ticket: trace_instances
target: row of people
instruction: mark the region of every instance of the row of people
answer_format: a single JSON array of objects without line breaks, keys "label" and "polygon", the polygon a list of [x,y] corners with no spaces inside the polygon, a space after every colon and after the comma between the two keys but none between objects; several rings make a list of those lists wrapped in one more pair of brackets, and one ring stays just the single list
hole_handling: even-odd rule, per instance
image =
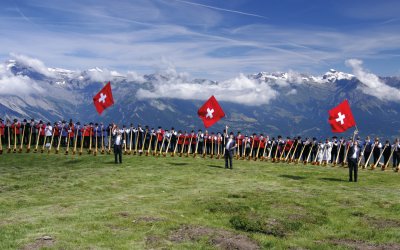
[{"label": "row of people", "polygon": [[[215,156],[224,155],[224,148],[228,138],[226,131],[215,133],[201,130],[188,132],[174,129],[164,130],[161,126],[156,129],[142,126],[116,127],[112,124],[92,123],[84,124],[63,121],[53,123],[40,121],[37,122],[33,119],[20,122],[16,119],[12,122],[8,119],[5,123],[0,118],[0,147],[6,146],[8,150],[22,150],[22,147],[38,149],[68,147],[95,150],[110,151],[113,141],[112,129],[118,129],[124,141],[123,149],[124,153],[158,153],[198,154]],[[262,134],[243,135],[240,131],[233,137],[237,146],[234,151],[235,158],[240,159],[248,158],[259,159],[267,158],[276,161],[295,161],[338,164],[345,164],[346,160],[350,139],[332,137],[320,142],[315,138],[305,138],[297,137],[284,139],[280,136],[271,138]],[[400,147],[398,138],[392,144],[387,140],[383,145],[377,137],[372,141],[368,135],[364,140],[357,138],[358,143],[361,147],[364,161],[359,160],[359,165],[367,166],[369,164],[377,166],[379,162],[383,161],[382,165],[387,166],[391,157],[393,161],[393,167],[399,166],[400,156]]]}]

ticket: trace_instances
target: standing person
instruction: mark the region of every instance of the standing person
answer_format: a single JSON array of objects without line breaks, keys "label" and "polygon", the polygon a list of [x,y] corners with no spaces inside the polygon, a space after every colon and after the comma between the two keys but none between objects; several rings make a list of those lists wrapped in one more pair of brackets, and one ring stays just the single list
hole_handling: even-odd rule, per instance
[{"label": "standing person", "polygon": [[125,142],[123,139],[122,133],[120,129],[119,131],[117,124],[116,126],[114,123],[112,131],[112,135],[115,137],[114,140],[114,146],[115,164],[119,163],[118,162],[118,159],[120,164],[122,163],[122,147]]},{"label": "standing person", "polygon": [[[361,149],[358,143],[358,141],[354,141],[354,137],[353,136],[353,141],[350,142],[350,146],[348,154],[349,175],[349,182],[352,182],[353,180],[353,171],[354,173],[354,182],[357,182],[358,174],[358,161],[361,155]],[[357,131],[355,131],[354,134],[355,136],[357,133]]]},{"label": "standing person", "polygon": [[399,167],[400,163],[400,145],[399,138],[397,138],[394,142],[394,144],[392,146],[394,151],[393,152],[393,169],[394,167],[397,171],[398,170],[397,168]]},{"label": "standing person", "polygon": [[225,158],[225,167],[227,170],[228,166],[228,160],[229,162],[229,168],[232,169],[233,169],[232,161],[234,148],[236,148],[236,141],[235,143],[233,132],[230,132],[229,138],[227,142],[226,142],[224,158]]},{"label": "standing person", "polygon": [[382,154],[384,158],[384,162],[383,169],[386,166],[389,160],[389,159],[391,152],[391,146],[389,140],[386,140],[384,149]]}]

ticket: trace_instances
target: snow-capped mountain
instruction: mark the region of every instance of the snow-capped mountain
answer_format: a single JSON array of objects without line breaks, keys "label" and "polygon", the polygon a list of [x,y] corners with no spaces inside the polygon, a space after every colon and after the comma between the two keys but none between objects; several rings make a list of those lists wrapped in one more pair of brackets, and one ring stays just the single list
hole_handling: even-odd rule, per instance
[{"label": "snow-capped mountain", "polygon": [[[220,131],[227,125],[234,131],[240,130],[245,133],[262,133],[274,136],[280,135],[285,136],[331,136],[330,128],[327,121],[329,110],[345,99],[349,100],[361,135],[375,135],[383,137],[392,137],[400,135],[400,106],[398,100],[386,100],[369,92],[371,86],[362,82],[354,75],[331,69],[321,77],[291,72],[259,73],[221,82],[204,79],[191,79],[188,75],[170,71],[142,76],[134,72],[123,74],[105,69],[95,68],[82,71],[46,67],[40,62],[26,62],[12,59],[0,65],[0,118],[33,118],[48,121],[67,120],[71,119],[82,122],[101,121],[105,123],[114,122],[127,125],[134,124],[147,124],[154,127],[159,126],[166,128],[174,127],[181,130],[204,129],[201,121],[197,116],[197,110],[211,94],[215,94],[226,114],[225,118],[210,130]],[[112,83],[115,105],[104,112],[102,116],[98,116],[92,102],[92,98],[108,80]],[[400,79],[396,77],[379,78],[386,89],[400,89]]]}]

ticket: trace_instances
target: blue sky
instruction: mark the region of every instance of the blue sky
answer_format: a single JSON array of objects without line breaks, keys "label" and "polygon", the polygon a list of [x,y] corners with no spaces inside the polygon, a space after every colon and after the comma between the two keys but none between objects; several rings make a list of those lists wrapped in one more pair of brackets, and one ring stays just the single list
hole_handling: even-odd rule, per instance
[{"label": "blue sky", "polygon": [[332,68],[347,72],[353,71],[344,62],[350,59],[362,60],[365,68],[377,75],[400,75],[400,1],[362,1],[338,0],[334,1],[300,0],[234,0],[230,1],[192,0],[134,0],[118,1],[88,0],[72,1],[36,0],[3,0],[0,4],[0,59],[5,60],[9,58],[11,53],[25,55],[42,60],[48,67],[58,67],[70,69],[84,69],[98,67],[122,71],[132,70],[141,73],[151,73],[161,69],[173,67],[179,72],[185,72],[194,77],[201,77],[219,80],[236,76],[240,73],[249,74],[264,71],[292,71],[316,74],[322,74]]}]

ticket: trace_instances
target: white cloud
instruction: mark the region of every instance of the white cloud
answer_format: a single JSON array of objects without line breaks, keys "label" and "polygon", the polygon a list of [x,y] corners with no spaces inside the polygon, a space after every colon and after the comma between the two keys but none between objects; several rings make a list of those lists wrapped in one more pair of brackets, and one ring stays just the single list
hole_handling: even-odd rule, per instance
[{"label": "white cloud", "polygon": [[86,71],[86,73],[92,81],[103,82],[107,82],[120,77],[126,77],[119,73],[119,72],[106,69],[94,68],[95,69],[90,69]]},{"label": "white cloud", "polygon": [[144,77],[136,72],[134,71],[128,71],[126,77],[128,81],[132,81],[138,83],[144,83],[145,81]]},{"label": "white cloud", "polygon": [[296,89],[292,89],[286,93],[286,96],[295,95],[297,94],[297,90]]},{"label": "white cloud", "polygon": [[346,61],[346,65],[353,69],[353,74],[365,85],[359,88],[366,94],[377,97],[379,99],[385,101],[400,101],[400,90],[393,87],[389,86],[382,81],[374,74],[365,71],[362,66],[363,61],[356,59],[350,59]]},{"label": "white cloud", "polygon": [[27,76],[15,75],[7,68],[5,64],[0,64],[0,95],[26,95],[34,93],[43,93],[44,89],[37,84],[37,83],[33,81]]},{"label": "white cloud", "polygon": [[29,57],[25,55],[22,55],[11,53],[10,56],[17,61],[25,66],[30,67],[40,73],[48,77],[53,77],[54,75],[54,73],[47,68],[42,61],[39,60],[34,58]]},{"label": "white cloud", "polygon": [[266,83],[261,81],[250,79],[241,74],[237,77],[229,80],[216,83],[207,81],[200,84],[185,81],[178,77],[172,78],[172,80],[160,81],[156,82],[151,90],[145,89],[139,89],[137,93],[137,98],[142,99],[173,98],[191,100],[206,100],[213,94],[218,100],[223,101],[237,103],[252,106],[257,106],[267,104],[272,100],[277,97],[278,92],[274,90]]}]

